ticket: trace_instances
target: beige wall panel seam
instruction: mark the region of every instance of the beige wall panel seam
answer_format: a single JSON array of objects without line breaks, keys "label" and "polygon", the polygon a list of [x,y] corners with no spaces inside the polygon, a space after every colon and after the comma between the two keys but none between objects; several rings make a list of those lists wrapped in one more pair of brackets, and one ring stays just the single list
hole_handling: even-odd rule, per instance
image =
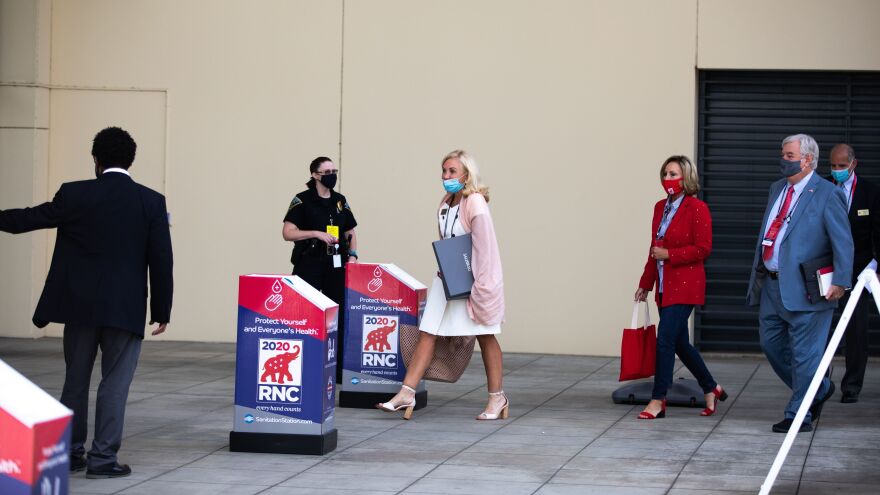
[{"label": "beige wall panel seam", "polygon": [[172,220],[168,203],[169,188],[168,190],[170,169],[169,160],[170,139],[171,137],[170,128],[171,124],[169,98],[168,90],[164,92],[165,108],[165,136],[164,159],[163,188],[162,193],[166,198],[166,211],[168,211],[169,228],[174,227],[170,224]]},{"label": "beige wall panel seam", "polygon": [[[39,257],[40,252],[49,253],[49,236],[46,230],[41,229],[30,234],[32,247],[31,262],[31,307],[35,308],[41,296],[51,260],[51,256]],[[43,197],[34,197],[32,202],[35,204],[44,202],[48,200],[49,139],[51,134],[51,130],[45,129],[46,135],[45,143],[42,150],[45,155],[41,158],[38,154],[39,147],[35,141],[32,149],[33,163],[35,164],[32,188],[35,196],[41,191]],[[29,331],[34,338],[46,336],[45,329],[31,326]],[[51,98],[51,90],[48,97]],[[40,177],[36,174],[40,172]]]},{"label": "beige wall panel seam", "polygon": [[[48,88],[49,92],[48,118],[49,128],[46,143],[46,169],[44,185],[44,196],[47,200],[54,193],[51,191],[52,163],[51,156],[53,136],[52,127],[53,108],[52,101],[53,93],[52,88]],[[42,274],[43,280],[34,279],[34,283],[43,283],[48,274],[54,252],[54,237],[50,236],[49,232],[44,230],[42,232],[45,237],[45,241],[43,247],[43,258],[45,261],[45,266]],[[41,329],[43,336],[56,336],[50,332],[54,324]],[[35,309],[38,301],[38,300],[31,301]],[[51,67],[50,65],[49,75],[51,81]]]},{"label": "beige wall panel seam", "polygon": [[34,83],[12,82],[4,82],[0,81],[0,87],[21,87],[54,90],[73,90],[96,91],[119,91],[142,92],[168,92],[167,88],[131,87],[88,86],[86,85],[71,85],[49,84]]},{"label": "beige wall panel seam", "polygon": [[31,41],[33,45],[33,56],[34,62],[33,73],[31,74],[31,78],[34,82],[38,82],[40,57],[39,49],[40,25],[39,19],[40,13],[40,2],[37,0],[33,0],[31,4],[33,8],[32,21],[34,25],[34,36]]},{"label": "beige wall panel seam", "polygon": [[[48,64],[46,78],[50,85],[52,81],[53,46],[54,38],[52,35],[55,29],[54,2],[56,0],[49,0],[49,24],[48,47]],[[51,92],[50,94],[50,113],[51,111]],[[51,142],[51,133],[48,141]]]},{"label": "beige wall panel seam", "polygon": [[698,0],[695,4],[695,8],[694,12],[695,18],[695,29],[694,64],[695,69],[699,64],[700,33],[700,4],[702,0]]},{"label": "beige wall panel seam", "polygon": [[[343,118],[344,112],[343,108],[344,94],[344,68],[345,38],[345,0],[340,0],[341,4],[341,10],[340,21],[341,25],[340,44],[339,93],[339,114],[338,118],[339,122],[338,137],[337,162],[338,167],[341,171],[343,165],[342,160],[343,142],[342,144],[343,122]],[[339,174],[339,191],[344,194],[344,174]]]},{"label": "beige wall panel seam", "polygon": [[[41,24],[40,20],[41,16],[41,0],[34,0],[33,2],[35,14],[35,35],[34,42],[35,48],[34,52],[35,56],[34,74],[34,81],[40,82],[41,69],[40,69],[42,57],[41,58],[40,42],[39,42],[41,35]],[[51,8],[49,14],[51,16]],[[49,34],[51,37],[51,30]]]}]

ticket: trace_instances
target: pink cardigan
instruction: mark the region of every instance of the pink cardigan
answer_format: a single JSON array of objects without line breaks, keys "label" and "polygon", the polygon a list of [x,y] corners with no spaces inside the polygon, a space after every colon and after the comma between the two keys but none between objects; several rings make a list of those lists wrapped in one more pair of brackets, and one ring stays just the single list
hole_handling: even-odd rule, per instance
[{"label": "pink cardigan", "polygon": [[[459,217],[465,232],[471,234],[473,247],[472,264],[475,282],[467,302],[468,312],[471,319],[482,325],[495,325],[503,322],[505,309],[501,260],[493,223],[486,200],[480,193],[474,193],[461,199]],[[451,195],[445,194],[439,208],[441,208],[450,199]]]}]

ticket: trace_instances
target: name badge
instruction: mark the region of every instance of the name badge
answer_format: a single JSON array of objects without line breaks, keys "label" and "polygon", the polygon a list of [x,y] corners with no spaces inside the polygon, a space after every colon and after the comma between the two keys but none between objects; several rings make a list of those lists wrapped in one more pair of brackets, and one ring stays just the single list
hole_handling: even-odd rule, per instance
[{"label": "name badge", "polygon": [[870,214],[870,210],[868,209],[861,209],[857,211],[857,216],[869,216]]},{"label": "name badge", "polygon": [[335,238],[339,239],[339,226],[335,225],[328,225],[326,228],[326,232]]},{"label": "name badge", "polygon": [[775,240],[766,238],[762,241],[762,246],[768,247],[773,246]]},{"label": "name badge", "polygon": [[332,260],[334,269],[335,268],[342,268],[341,255],[336,254],[338,255],[333,255]]}]

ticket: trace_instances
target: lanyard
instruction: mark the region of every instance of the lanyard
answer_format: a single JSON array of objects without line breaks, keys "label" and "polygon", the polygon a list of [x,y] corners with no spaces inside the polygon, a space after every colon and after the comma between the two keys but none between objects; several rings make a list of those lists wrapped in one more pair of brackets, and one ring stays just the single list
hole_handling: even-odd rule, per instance
[{"label": "lanyard", "polygon": [[451,237],[455,237],[455,234],[451,232],[454,230],[456,220],[458,220],[460,209],[460,202],[457,206],[454,218],[452,222],[452,230],[448,230],[449,228],[449,219],[452,207],[447,210],[446,218],[445,219],[443,233],[445,237],[447,234]]},{"label": "lanyard", "polygon": [[[787,223],[790,222],[792,215],[796,208],[802,196],[802,193],[800,193],[795,200],[793,205],[789,209],[783,221]],[[776,213],[773,217],[774,218],[778,217],[780,211],[785,201],[784,197],[787,192],[787,188],[795,188],[791,185],[787,185],[783,190],[779,202],[779,206]]]},{"label": "lanyard", "polygon": [[857,182],[857,177],[854,173],[853,176],[853,181],[850,193],[849,201],[847,207],[848,205],[848,210],[850,209],[853,201],[854,196],[854,192],[856,188]]},{"label": "lanyard", "polygon": [[[332,195],[328,198],[319,198],[313,203],[314,219],[319,222],[320,214],[327,214],[328,218],[328,222],[327,225],[336,225],[335,218],[340,215],[341,211],[337,205],[337,201],[334,201],[334,197]],[[340,222],[341,226],[344,222]]]},{"label": "lanyard", "polygon": [[[664,238],[661,235],[661,231],[665,222],[666,222],[668,215],[672,212],[673,208],[673,203],[670,196],[667,200],[667,203],[664,209],[664,212],[657,230],[655,237],[658,240]],[[684,199],[682,196],[681,200],[682,204]],[[675,210],[677,213],[677,206]],[[669,226],[667,224],[667,231]],[[679,207],[682,205],[679,203]]]}]

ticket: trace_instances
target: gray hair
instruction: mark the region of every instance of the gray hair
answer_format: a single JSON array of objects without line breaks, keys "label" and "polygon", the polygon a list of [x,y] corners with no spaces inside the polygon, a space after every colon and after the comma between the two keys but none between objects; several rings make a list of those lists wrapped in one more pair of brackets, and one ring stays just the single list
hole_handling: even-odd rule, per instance
[{"label": "gray hair", "polygon": [[800,154],[804,157],[807,155],[811,155],[812,159],[810,163],[812,169],[816,169],[818,164],[819,152],[819,148],[817,143],[814,138],[806,134],[797,134],[786,137],[782,143],[783,148],[787,144],[794,142],[798,142],[800,146]]}]

